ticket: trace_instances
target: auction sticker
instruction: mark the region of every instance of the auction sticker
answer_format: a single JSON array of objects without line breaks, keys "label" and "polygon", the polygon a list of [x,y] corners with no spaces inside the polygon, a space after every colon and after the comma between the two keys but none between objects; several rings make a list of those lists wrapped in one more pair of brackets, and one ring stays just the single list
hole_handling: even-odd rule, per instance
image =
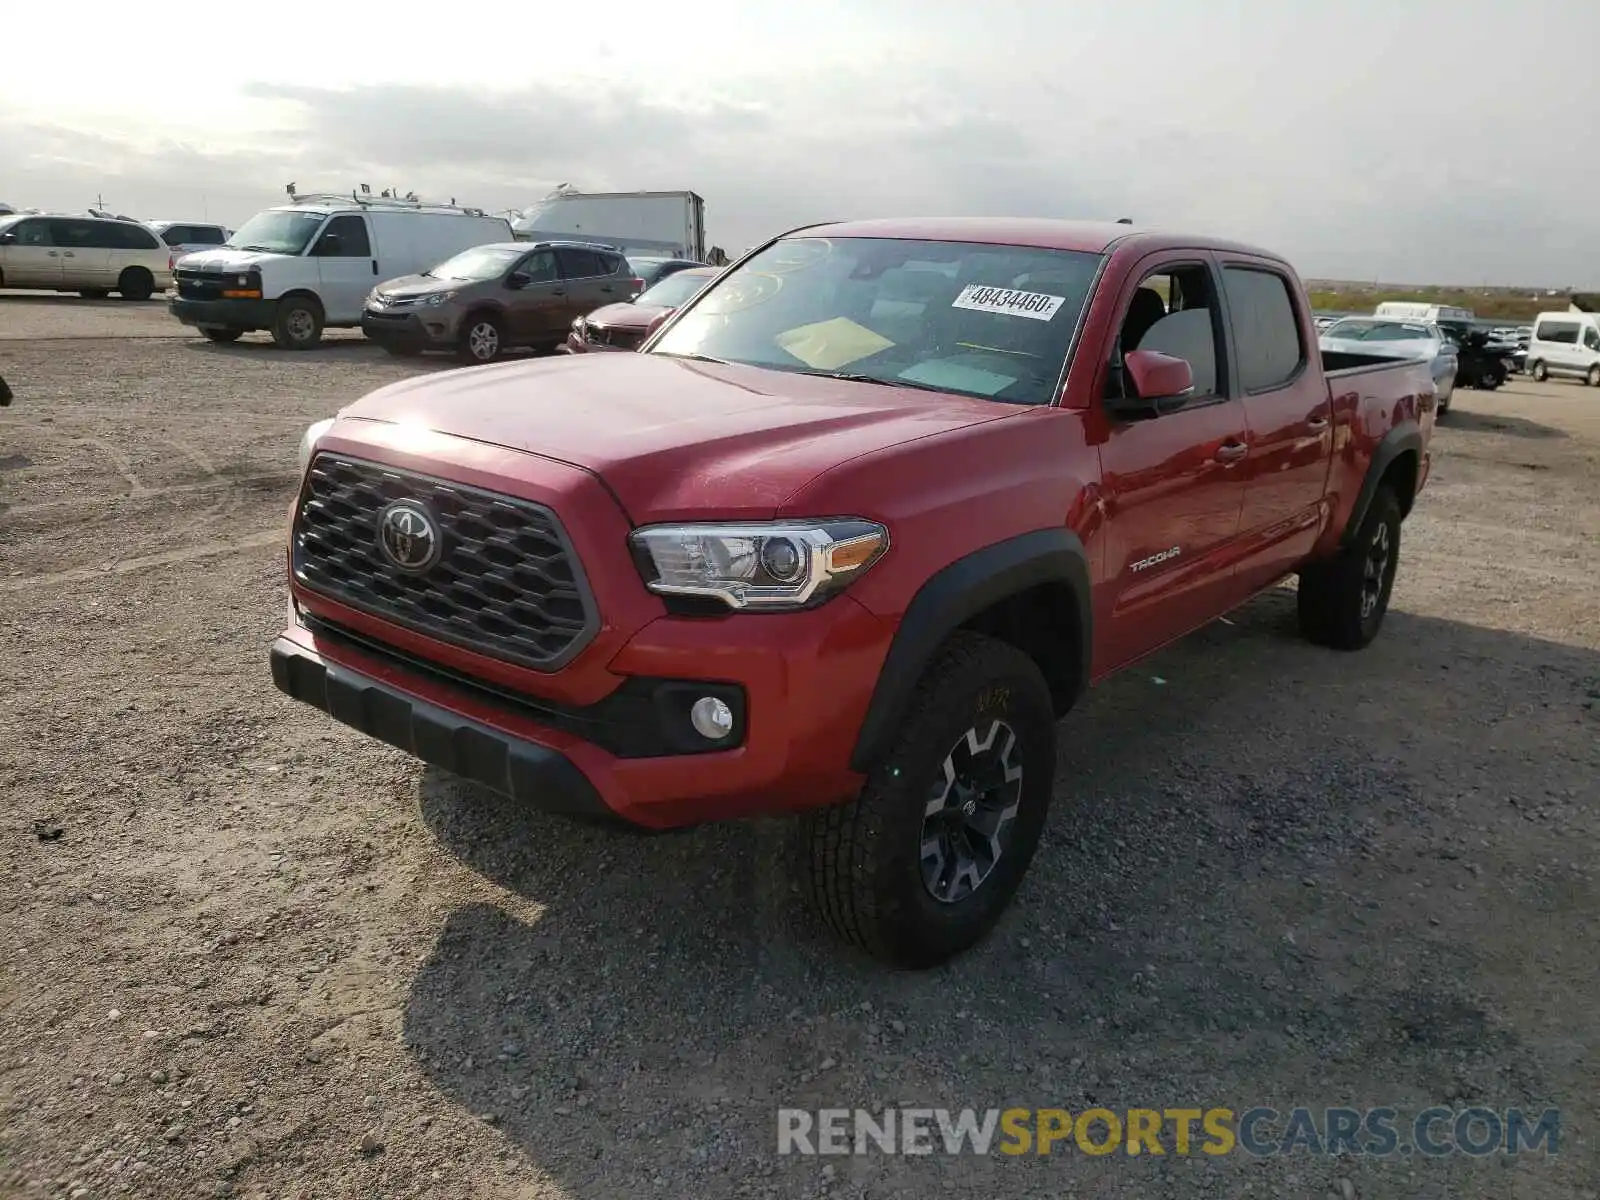
[{"label": "auction sticker", "polygon": [[975,284],[968,284],[953,302],[951,307],[1019,316],[1049,322],[1065,301],[1065,297]]}]

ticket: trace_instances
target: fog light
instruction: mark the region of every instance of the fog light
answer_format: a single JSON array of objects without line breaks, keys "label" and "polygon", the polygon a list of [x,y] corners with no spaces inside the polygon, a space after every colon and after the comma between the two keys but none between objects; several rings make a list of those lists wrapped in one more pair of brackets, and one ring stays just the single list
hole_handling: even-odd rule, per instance
[{"label": "fog light", "polygon": [[719,698],[707,696],[696,700],[690,711],[691,722],[695,730],[709,740],[719,740],[726,737],[733,729],[733,715],[729,705]]}]

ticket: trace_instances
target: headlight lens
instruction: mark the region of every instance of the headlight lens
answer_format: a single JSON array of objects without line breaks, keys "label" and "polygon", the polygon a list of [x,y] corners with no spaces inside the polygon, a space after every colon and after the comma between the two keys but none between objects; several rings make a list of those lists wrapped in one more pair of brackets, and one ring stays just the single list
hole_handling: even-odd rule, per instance
[{"label": "headlight lens", "polygon": [[434,293],[425,297],[422,303],[428,306],[441,306],[454,298],[456,293],[452,291]]},{"label": "headlight lens", "polygon": [[731,609],[792,610],[820,603],[866,571],[889,548],[888,530],[880,524],[853,517],[832,520],[650,526],[637,530],[631,538],[647,587],[657,594],[718,599]]},{"label": "headlight lens", "polygon": [[298,451],[298,459],[300,474],[304,476],[318,441],[334,423],[334,419],[328,418],[317,422],[308,427],[301,438]]}]

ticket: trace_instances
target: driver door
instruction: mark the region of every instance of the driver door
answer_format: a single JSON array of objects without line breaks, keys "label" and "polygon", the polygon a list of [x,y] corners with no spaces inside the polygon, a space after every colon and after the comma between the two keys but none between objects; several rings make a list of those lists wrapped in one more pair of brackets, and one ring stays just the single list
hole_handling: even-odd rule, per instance
[{"label": "driver door", "polygon": [[520,260],[507,275],[522,273],[529,280],[521,289],[508,290],[507,308],[512,337],[518,345],[538,345],[558,342],[565,337],[569,321],[563,319],[565,312],[554,252],[548,248],[532,251]]},{"label": "driver door", "polygon": [[48,220],[40,218],[21,221],[10,228],[15,240],[0,247],[0,273],[7,285],[21,287],[61,287],[63,274],[60,249],[56,246]]},{"label": "driver door", "polygon": [[318,236],[311,253],[318,260],[319,290],[327,325],[352,325],[359,322],[365,298],[378,281],[378,267],[365,217],[361,214],[342,214],[332,218]]},{"label": "driver door", "polygon": [[1238,597],[1234,567],[1240,532],[1250,435],[1244,406],[1230,376],[1215,274],[1210,262],[1193,258],[1160,261],[1158,256],[1140,265],[1121,298],[1123,316],[1115,355],[1142,348],[1188,359],[1196,385],[1191,398],[1159,415],[1133,415],[1113,410],[1114,397],[1132,385],[1116,360],[1108,364],[1107,439],[1100,449],[1106,513],[1103,601],[1096,622],[1108,632],[1093,668],[1098,675],[1127,664],[1232,607]]}]

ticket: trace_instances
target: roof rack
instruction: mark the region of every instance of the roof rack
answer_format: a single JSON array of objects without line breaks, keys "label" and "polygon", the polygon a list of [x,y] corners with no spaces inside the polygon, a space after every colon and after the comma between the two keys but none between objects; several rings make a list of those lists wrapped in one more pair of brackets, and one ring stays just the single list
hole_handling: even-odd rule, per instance
[{"label": "roof rack", "polygon": [[481,208],[456,205],[453,198],[450,203],[437,203],[422,201],[413,192],[402,197],[386,192],[376,196],[367,191],[359,192],[353,189],[348,193],[322,192],[298,193],[292,183],[285,189],[293,204],[334,204],[355,205],[366,209],[423,211],[437,213],[447,212],[476,217],[488,215]]}]

